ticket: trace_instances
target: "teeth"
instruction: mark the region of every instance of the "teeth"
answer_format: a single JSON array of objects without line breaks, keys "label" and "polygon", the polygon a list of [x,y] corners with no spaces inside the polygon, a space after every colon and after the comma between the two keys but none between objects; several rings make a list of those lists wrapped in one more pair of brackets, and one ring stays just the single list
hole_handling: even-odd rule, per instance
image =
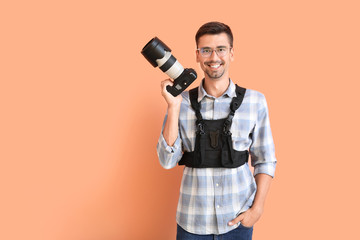
[{"label": "teeth", "polygon": [[210,65],[211,68],[216,68],[220,67],[220,64],[216,64],[218,65]]}]

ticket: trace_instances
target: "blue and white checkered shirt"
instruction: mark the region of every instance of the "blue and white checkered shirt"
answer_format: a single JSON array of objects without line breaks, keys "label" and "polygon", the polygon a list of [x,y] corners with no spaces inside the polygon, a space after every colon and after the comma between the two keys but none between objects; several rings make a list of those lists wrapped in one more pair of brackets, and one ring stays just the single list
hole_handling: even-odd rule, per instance
[{"label": "blue and white checkered shirt", "polygon": [[[188,232],[196,234],[222,234],[230,231],[239,226],[228,226],[228,222],[251,207],[254,199],[257,187],[254,176],[259,173],[264,173],[274,177],[276,162],[274,146],[270,125],[267,104],[264,95],[256,91],[247,89],[244,99],[240,107],[235,113],[231,127],[233,148],[238,151],[249,150],[251,157],[251,163],[254,168],[253,175],[247,163],[237,168],[196,168],[184,167],[176,218],[178,224]],[[157,151],[160,163],[166,170],[175,167],[180,160],[184,151],[193,152],[195,147],[196,129],[195,123],[196,119],[195,112],[191,106],[188,91],[182,93],[182,100],[179,119],[179,134],[173,146],[168,145],[161,133],[157,147]],[[208,95],[201,84],[199,88],[198,100],[201,104],[201,113],[204,119],[214,120],[225,118],[229,115],[231,98],[236,96],[234,83],[230,80],[229,89],[219,98]],[[164,125],[167,117],[165,116]]]}]

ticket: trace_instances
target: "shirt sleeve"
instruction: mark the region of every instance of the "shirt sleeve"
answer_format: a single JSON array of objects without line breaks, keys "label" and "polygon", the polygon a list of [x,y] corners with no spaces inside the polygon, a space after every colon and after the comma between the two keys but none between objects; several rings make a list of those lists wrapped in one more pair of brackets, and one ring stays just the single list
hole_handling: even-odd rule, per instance
[{"label": "shirt sleeve", "polygon": [[165,140],[163,135],[163,131],[167,117],[167,115],[166,114],[163,124],[162,129],[157,145],[157,152],[160,163],[163,168],[168,169],[175,167],[180,160],[183,154],[182,151],[182,141],[180,136],[180,132],[179,131],[178,136],[173,146],[169,146]]},{"label": "shirt sleeve", "polygon": [[272,135],[267,104],[265,97],[259,93],[259,102],[258,107],[257,120],[253,131],[251,136],[252,138],[252,143],[249,149],[251,157],[251,163],[254,168],[254,176],[260,173],[264,173],[274,178],[276,163],[277,161],[275,155],[275,148]]}]

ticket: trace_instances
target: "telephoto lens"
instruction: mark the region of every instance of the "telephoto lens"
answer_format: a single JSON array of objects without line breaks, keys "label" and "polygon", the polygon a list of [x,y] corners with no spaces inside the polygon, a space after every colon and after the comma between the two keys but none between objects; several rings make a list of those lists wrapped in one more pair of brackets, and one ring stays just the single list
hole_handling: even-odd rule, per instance
[{"label": "telephoto lens", "polygon": [[183,67],[171,53],[171,49],[157,37],[153,37],[144,47],[141,52],[144,57],[151,63],[153,67],[158,67],[174,81],[173,86],[167,86],[167,91],[174,96],[178,95],[186,89],[197,77],[197,75],[194,69],[188,68],[184,69]]}]

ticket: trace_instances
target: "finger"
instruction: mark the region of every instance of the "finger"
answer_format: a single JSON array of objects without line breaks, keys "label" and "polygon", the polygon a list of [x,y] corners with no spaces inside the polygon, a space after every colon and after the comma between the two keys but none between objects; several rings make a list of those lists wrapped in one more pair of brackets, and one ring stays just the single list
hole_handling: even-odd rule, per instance
[{"label": "finger", "polygon": [[167,90],[168,85],[169,86],[172,87],[173,85],[173,83],[170,79],[168,82],[167,80],[164,84],[162,89],[163,93],[167,93],[170,94]]},{"label": "finger", "polygon": [[232,226],[240,222],[244,219],[244,215],[242,214],[239,215],[239,216],[229,222],[228,223],[229,226]]},{"label": "finger", "polygon": [[173,83],[173,81],[169,78],[164,80],[163,79],[162,83]]},{"label": "finger", "polygon": [[163,89],[168,85],[172,86],[173,85],[173,81],[172,83],[171,79],[167,79],[161,82],[161,88]]}]

